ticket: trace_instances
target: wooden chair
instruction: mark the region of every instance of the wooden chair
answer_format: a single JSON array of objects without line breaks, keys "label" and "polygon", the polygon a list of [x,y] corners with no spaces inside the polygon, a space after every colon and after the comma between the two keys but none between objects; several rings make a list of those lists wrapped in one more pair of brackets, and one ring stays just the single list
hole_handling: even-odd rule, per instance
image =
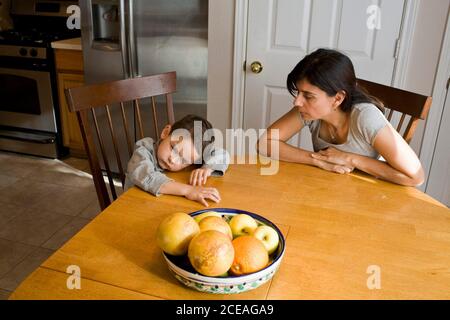
[{"label": "wooden chair", "polygon": [[[118,175],[123,188],[125,180],[125,175],[122,163],[126,165],[134,150],[134,141],[144,138],[144,129],[142,118],[141,102],[143,98],[151,101],[154,131],[156,138],[160,134],[157,117],[157,104],[154,100],[159,96],[165,96],[165,106],[168,122],[164,123],[174,123],[173,103],[171,94],[176,91],[176,72],[170,72],[151,76],[122,80],[67,89],[65,93],[70,111],[76,113],[95,186],[100,206],[103,211],[111,202],[109,194],[104,180],[100,157],[102,158],[112,197],[115,201],[117,197],[113,179],[117,174],[111,170],[111,159],[108,159],[107,146],[111,152],[111,141],[113,147],[116,160],[115,164],[119,171]],[[125,116],[134,110],[134,132],[130,132],[130,120]],[[119,121],[113,121],[110,107],[114,105],[117,109]],[[103,112],[105,125],[99,124],[99,112]],[[110,139],[106,139],[105,134],[101,132],[102,127],[110,132]],[[125,152],[119,151],[121,145]],[[127,141],[120,144],[120,139]],[[121,130],[115,129],[121,125]],[[94,141],[93,130],[96,134]],[[123,153],[129,156],[124,158]],[[127,148],[122,145],[126,144]]]},{"label": "wooden chair", "polygon": [[411,117],[402,135],[405,141],[409,144],[413,137],[415,131],[418,124],[419,120],[425,120],[428,114],[432,101],[432,97],[426,96],[411,92],[376,83],[361,79],[357,79],[358,84],[369,92],[369,94],[377,98],[383,102],[386,109],[390,109],[387,119],[391,122],[393,115],[395,111],[401,113],[401,117],[397,126],[397,131],[401,134],[403,123],[407,116]]}]

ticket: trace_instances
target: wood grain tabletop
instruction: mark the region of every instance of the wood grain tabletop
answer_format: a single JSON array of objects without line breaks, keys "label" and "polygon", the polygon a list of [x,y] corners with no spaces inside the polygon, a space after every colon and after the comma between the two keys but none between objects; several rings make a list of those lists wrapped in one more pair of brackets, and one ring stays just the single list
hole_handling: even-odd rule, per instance
[{"label": "wood grain tabletop", "polygon": [[[217,295],[202,293],[189,289],[177,281],[170,272],[155,241],[156,228],[166,215],[176,212],[191,212],[205,208],[199,204],[177,196],[153,196],[137,188],[130,188],[47,260],[19,286],[9,299],[450,299],[450,209],[417,189],[384,182],[359,172],[346,175],[339,175],[309,166],[280,162],[278,174],[266,176],[261,175],[262,164],[232,164],[224,177],[210,177],[206,186],[217,187],[223,200],[217,204],[210,202],[210,207],[233,208],[254,212],[269,219],[280,228],[286,239],[286,252],[279,270],[269,282],[254,290],[234,295]],[[66,269],[72,265],[78,266],[81,273],[81,289],[67,289],[66,282],[69,276]],[[167,174],[179,181],[188,182],[189,171]],[[377,287],[370,286],[374,267],[377,271]]]}]

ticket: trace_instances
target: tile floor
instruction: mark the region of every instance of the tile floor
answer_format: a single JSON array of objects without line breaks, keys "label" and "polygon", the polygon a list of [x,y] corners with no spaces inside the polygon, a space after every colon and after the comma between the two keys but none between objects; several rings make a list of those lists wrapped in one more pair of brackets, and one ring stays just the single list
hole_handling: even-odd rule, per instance
[{"label": "tile floor", "polygon": [[7,298],[28,275],[96,216],[100,212],[92,179],[89,173],[89,166],[87,160],[74,158],[69,158],[61,160],[53,160],[4,152],[0,151],[0,300]]}]

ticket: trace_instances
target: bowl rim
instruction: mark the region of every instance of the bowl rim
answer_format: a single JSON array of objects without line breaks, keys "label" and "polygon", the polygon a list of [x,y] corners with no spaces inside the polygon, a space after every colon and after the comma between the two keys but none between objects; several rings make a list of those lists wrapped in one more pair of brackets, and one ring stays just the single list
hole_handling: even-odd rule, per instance
[{"label": "bowl rim", "polygon": [[256,272],[239,276],[225,277],[211,277],[202,275],[198,273],[192,273],[178,266],[173,262],[170,259],[167,254],[163,251],[163,255],[167,263],[189,275],[188,276],[182,275],[193,281],[200,282],[207,284],[231,284],[230,281],[237,284],[245,282],[250,282],[263,277],[274,268],[276,269],[284,255],[285,249],[285,239],[279,228],[271,221],[255,213],[239,209],[229,208],[210,208],[208,209],[204,209],[188,213],[192,218],[203,213],[213,211],[220,213],[233,215],[244,214],[248,214],[260,222],[274,228],[278,234],[282,246],[281,251],[273,261],[271,264]]}]

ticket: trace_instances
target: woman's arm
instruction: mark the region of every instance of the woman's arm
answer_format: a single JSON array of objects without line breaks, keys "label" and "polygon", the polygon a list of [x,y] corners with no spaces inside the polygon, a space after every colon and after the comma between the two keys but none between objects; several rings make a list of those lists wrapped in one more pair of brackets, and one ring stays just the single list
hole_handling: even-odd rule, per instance
[{"label": "woman's arm", "polygon": [[[303,127],[303,123],[300,121],[297,109],[295,107],[284,115],[270,126],[268,127],[266,132],[260,138],[257,145],[258,152],[262,155],[283,161],[309,164],[313,164],[309,152],[300,148],[294,147],[286,143],[290,138],[300,131]],[[272,154],[271,149],[272,143],[279,143],[279,155]],[[277,139],[272,138],[272,133],[274,130],[278,130],[279,134]]]},{"label": "woman's arm", "polygon": [[355,167],[372,175],[378,178],[399,184],[409,186],[416,186],[421,185],[424,181],[424,172],[419,159],[415,153],[407,143],[391,125],[388,125],[379,131],[374,141],[374,147],[378,152],[386,161],[385,162],[361,156],[354,156],[353,163]]},{"label": "woman's arm", "polygon": [[[262,135],[257,144],[257,149],[260,154],[274,159],[288,162],[299,163],[316,166],[326,170],[338,173],[347,173],[351,171],[351,169],[343,165],[333,164],[311,157],[311,152],[303,149],[291,146],[286,142],[303,128],[303,123],[300,119],[297,108],[295,106],[287,113],[269,127],[266,132]],[[279,143],[279,155],[272,154],[271,149],[272,143]],[[272,130],[278,130],[279,134],[276,140],[272,138]]]},{"label": "woman's arm", "polygon": [[313,155],[314,158],[320,160],[336,164],[339,164],[355,168],[370,174],[378,178],[405,186],[417,186],[423,183],[424,179],[424,172],[419,160],[414,152],[410,147],[392,126],[388,124],[377,133],[374,142],[374,147],[377,151],[387,162],[382,161],[359,155],[340,151],[334,148],[327,149]]}]

